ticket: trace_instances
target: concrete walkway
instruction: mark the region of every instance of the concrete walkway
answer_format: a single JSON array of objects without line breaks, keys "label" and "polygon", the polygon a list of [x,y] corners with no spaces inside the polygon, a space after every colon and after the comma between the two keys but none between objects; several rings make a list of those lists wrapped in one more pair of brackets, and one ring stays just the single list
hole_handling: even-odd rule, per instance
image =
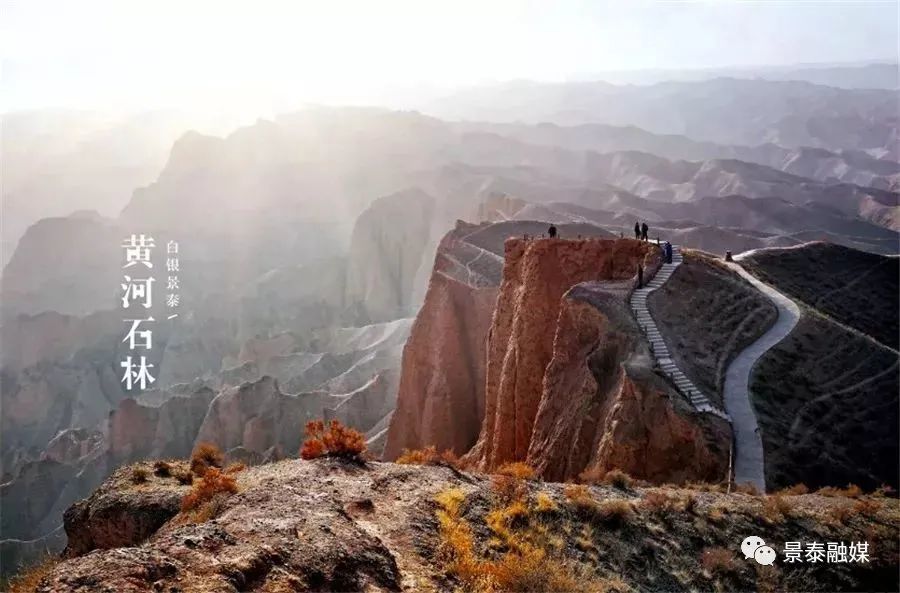
[{"label": "concrete walkway", "polygon": [[727,369],[723,388],[725,408],[732,420],[734,439],[734,483],[739,484],[750,483],[761,492],[765,492],[764,456],[761,436],[750,396],[749,384],[752,368],[765,353],[788,335],[796,325],[800,315],[799,307],[790,299],[770,286],[762,282],[736,263],[729,263],[729,267],[764,294],[778,308],[778,318],[770,329],[737,355]]},{"label": "concrete walkway", "polygon": [[674,362],[661,334],[652,317],[647,306],[647,301],[649,294],[661,286],[669,279],[676,268],[682,263],[683,259],[677,246],[673,246],[673,264],[663,264],[651,281],[644,287],[633,292],[631,299],[631,307],[640,326],[647,336],[658,365],[670,378],[677,388],[690,402],[697,411],[713,414],[729,421],[728,414],[712,404],[708,397],[696,386]]}]

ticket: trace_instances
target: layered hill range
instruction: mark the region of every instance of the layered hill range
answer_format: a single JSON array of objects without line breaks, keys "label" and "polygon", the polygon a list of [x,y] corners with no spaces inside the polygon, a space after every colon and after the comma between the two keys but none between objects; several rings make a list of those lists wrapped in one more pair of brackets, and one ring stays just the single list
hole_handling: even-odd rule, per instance
[{"label": "layered hill range", "polygon": [[[257,122],[221,138],[190,131],[176,141],[158,175],[112,177],[96,191],[104,203],[72,202],[72,209],[3,215],[25,229],[27,216],[50,216],[28,226],[4,268],[0,290],[2,441],[3,566],[22,550],[37,549],[56,536],[64,508],[97,485],[116,465],[148,457],[183,456],[200,440],[213,438],[235,458],[260,459],[295,453],[306,417],[337,417],[366,432],[374,451],[435,444],[470,454],[484,468],[525,454],[546,472],[559,465],[566,476],[616,463],[649,478],[679,480],[695,474],[721,475],[728,428],[691,412],[662,379],[645,368],[645,349],[622,313],[622,291],[614,283],[628,280],[645,254],[615,251],[622,261],[607,261],[586,244],[578,253],[532,251],[532,242],[507,250],[505,239],[543,233],[555,221],[565,239],[629,236],[636,219],[650,223],[652,235],[713,252],[792,246],[817,238],[875,253],[897,253],[898,163],[888,147],[894,127],[883,125],[880,92],[834,91],[808,84],[807,119],[816,123],[795,135],[724,133],[724,115],[709,118],[717,133],[649,126],[650,133],[630,126],[641,122],[588,119],[586,125],[536,125],[444,121],[415,112],[316,108]],[[156,382],[144,392],[125,392],[120,383],[127,315],[121,310],[122,241],[134,233],[155,236],[158,259],[169,240],[179,242],[180,316],[169,321],[161,289],[155,293],[153,365]],[[490,431],[508,420],[508,384],[520,367],[503,363],[525,353],[537,364],[550,364],[556,373],[528,382],[512,443]],[[577,402],[602,418],[574,436],[565,426],[576,411],[543,406],[564,388],[553,381],[580,376]],[[783,86],[757,86],[777,116],[756,120],[784,131],[793,103],[776,100]],[[412,438],[388,429],[394,400],[418,389],[425,400],[400,405]],[[36,204],[50,192],[25,180],[15,184],[17,203]],[[531,337],[530,306],[549,314],[545,333]],[[579,326],[586,332],[573,343],[554,343],[560,328]],[[46,143],[35,143],[22,162],[45,162]],[[615,369],[616,385],[597,380],[591,366]],[[567,348],[587,352],[572,368],[561,366]],[[590,408],[591,380],[598,382],[605,404]],[[511,325],[487,339],[500,310]],[[677,87],[700,95],[717,86],[698,83]],[[34,172],[78,169],[78,158],[61,156],[67,165]],[[729,129],[747,115],[725,108]],[[547,265],[559,267],[559,276],[529,275]],[[619,346],[588,356],[607,337]],[[671,435],[648,430],[663,417]],[[130,196],[121,192],[122,178],[138,185]],[[100,154],[117,153],[113,142],[99,142]],[[421,371],[401,370],[401,353]],[[571,445],[565,461],[554,458],[564,442]],[[841,106],[856,101],[856,116]],[[565,264],[582,257],[587,268]],[[530,299],[517,304],[517,289]]]}]

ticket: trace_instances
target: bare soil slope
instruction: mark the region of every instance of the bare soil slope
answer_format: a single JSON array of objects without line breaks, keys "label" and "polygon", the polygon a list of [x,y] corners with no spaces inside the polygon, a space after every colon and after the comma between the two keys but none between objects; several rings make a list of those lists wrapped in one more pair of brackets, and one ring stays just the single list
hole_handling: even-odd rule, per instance
[{"label": "bare soil slope", "polygon": [[900,259],[861,251],[829,243],[815,242],[788,249],[768,249],[752,253],[742,259],[741,264],[755,275],[787,295],[842,323],[871,336],[880,342],[896,350],[900,344]]},{"label": "bare soil slope", "polygon": [[766,483],[772,489],[800,482],[812,487],[853,483],[870,488],[886,483],[896,488],[898,484],[898,438],[898,405],[898,359],[896,353],[872,339],[851,331],[807,307],[801,307],[801,319],[789,336],[762,357],[752,373],[750,387],[763,441],[766,466]]},{"label": "bare soil slope", "polygon": [[677,364],[716,405],[723,407],[722,390],[726,369],[733,358],[768,329],[777,317],[777,311],[771,302],[746,282],[710,257],[699,252],[685,251],[683,263],[663,286],[649,295],[648,306]]}]

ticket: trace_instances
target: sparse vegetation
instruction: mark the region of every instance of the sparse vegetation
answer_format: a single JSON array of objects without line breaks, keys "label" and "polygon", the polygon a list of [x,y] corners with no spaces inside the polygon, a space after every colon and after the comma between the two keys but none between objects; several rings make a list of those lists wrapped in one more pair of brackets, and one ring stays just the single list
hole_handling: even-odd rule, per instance
[{"label": "sparse vegetation", "polygon": [[680,497],[673,492],[660,488],[656,488],[645,491],[639,505],[641,509],[651,513],[663,515],[672,512],[686,510],[686,506],[687,500]]},{"label": "sparse vegetation", "polygon": [[[527,529],[528,510],[520,500],[506,508],[493,511],[485,518],[494,533],[497,547],[507,550],[494,557],[482,557],[476,552],[472,528],[460,514],[460,509],[466,495],[458,488],[451,488],[437,495],[436,500],[439,506],[437,513],[440,529],[439,557],[449,573],[458,580],[463,590],[472,593],[491,593],[505,591],[553,592],[557,591],[586,592],[597,588],[590,578],[576,572],[568,562],[553,551],[558,547],[541,537],[541,529],[532,529],[526,534],[520,530]],[[512,527],[517,522],[521,523],[518,529]]]},{"label": "sparse vegetation", "polygon": [[182,485],[190,485],[193,483],[194,475],[191,471],[185,470],[176,470],[173,474],[178,483]]},{"label": "sparse vegetation", "polygon": [[245,470],[247,466],[242,462],[236,462],[229,464],[225,470],[226,474],[234,474]]},{"label": "sparse vegetation", "polygon": [[131,479],[132,483],[137,484],[141,484],[146,483],[148,479],[149,473],[147,469],[143,467],[134,467],[131,472]]},{"label": "sparse vegetation", "polygon": [[607,472],[603,479],[603,483],[621,489],[628,489],[632,487],[634,481],[628,474],[617,469],[610,470],[612,471]]},{"label": "sparse vegetation", "polygon": [[883,504],[878,500],[871,498],[862,498],[853,504],[853,511],[857,514],[867,517],[874,517],[882,510]]},{"label": "sparse vegetation", "polygon": [[719,547],[712,547],[703,550],[701,558],[701,564],[705,570],[714,575],[723,575],[737,571],[738,565],[734,553],[727,549]]},{"label": "sparse vegetation", "polygon": [[630,501],[623,499],[608,499],[599,501],[594,498],[586,486],[582,485],[571,485],[566,487],[565,494],[572,507],[581,518],[592,523],[600,523],[613,527],[620,526],[630,521],[634,513],[634,507]]},{"label": "sparse vegetation", "polygon": [[545,492],[540,492],[536,494],[535,503],[535,509],[541,513],[550,513],[558,510],[558,506],[550,496]]},{"label": "sparse vegetation", "polygon": [[212,443],[204,442],[197,445],[192,454],[190,466],[191,471],[196,475],[202,477],[209,468],[222,468],[224,463],[224,456],[218,446]]},{"label": "sparse vegetation", "polygon": [[461,468],[461,464],[457,455],[449,449],[439,453],[433,445],[427,448],[414,450],[404,449],[400,456],[396,459],[395,463],[409,465],[448,465],[457,469]]},{"label": "sparse vegetation", "polygon": [[153,466],[154,468],[154,474],[159,477],[169,477],[172,472],[172,468],[170,462],[159,460],[154,462]]},{"label": "sparse vegetation", "polygon": [[823,496],[832,497],[859,498],[863,493],[861,488],[854,484],[848,484],[846,488],[824,487],[816,491],[816,494]]},{"label": "sparse vegetation", "polygon": [[208,503],[215,497],[220,494],[225,494],[227,495],[236,493],[238,489],[235,479],[231,474],[223,473],[219,468],[209,467],[197,483],[194,484],[192,489],[182,500],[181,508],[183,512],[195,510]]},{"label": "sparse vegetation", "polygon": [[10,579],[6,589],[7,593],[33,593],[37,591],[42,581],[61,560],[59,557],[49,555],[41,560],[22,570]]},{"label": "sparse vegetation", "polygon": [[781,523],[793,514],[794,505],[788,497],[780,494],[775,494],[766,497],[763,503],[762,517],[770,523]]},{"label": "sparse vegetation", "polygon": [[300,451],[301,458],[308,460],[324,457],[333,457],[357,461],[363,461],[363,455],[366,450],[366,446],[364,436],[356,430],[342,425],[338,420],[333,420],[328,424],[327,428],[322,420],[306,423],[306,439]]},{"label": "sparse vegetation", "polygon": [[511,477],[522,480],[531,480],[535,478],[536,473],[534,469],[526,463],[522,462],[512,462],[504,464],[497,469],[497,474]]},{"label": "sparse vegetation", "polygon": [[497,472],[492,478],[492,490],[500,504],[508,504],[513,501],[522,499],[528,494],[528,488],[526,481],[534,478],[535,474],[535,470],[523,462],[506,463],[499,468]]},{"label": "sparse vegetation", "polygon": [[800,483],[780,490],[775,494],[785,496],[794,496],[807,494],[809,491],[808,487],[804,484]]}]

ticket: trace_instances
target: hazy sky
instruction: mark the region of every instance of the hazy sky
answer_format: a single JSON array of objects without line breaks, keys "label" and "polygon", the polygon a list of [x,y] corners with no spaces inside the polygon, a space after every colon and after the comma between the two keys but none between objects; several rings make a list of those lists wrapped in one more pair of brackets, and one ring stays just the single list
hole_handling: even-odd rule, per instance
[{"label": "hazy sky", "polygon": [[422,85],[441,88],[476,82],[514,79],[565,80],[604,70],[693,68],[896,59],[898,51],[898,3],[865,1],[642,2],[637,0],[595,1],[419,0],[303,1],[179,1],[1,0],[2,110],[55,106],[106,109],[215,106],[240,108],[283,107],[304,101],[373,103],[397,91]]}]

